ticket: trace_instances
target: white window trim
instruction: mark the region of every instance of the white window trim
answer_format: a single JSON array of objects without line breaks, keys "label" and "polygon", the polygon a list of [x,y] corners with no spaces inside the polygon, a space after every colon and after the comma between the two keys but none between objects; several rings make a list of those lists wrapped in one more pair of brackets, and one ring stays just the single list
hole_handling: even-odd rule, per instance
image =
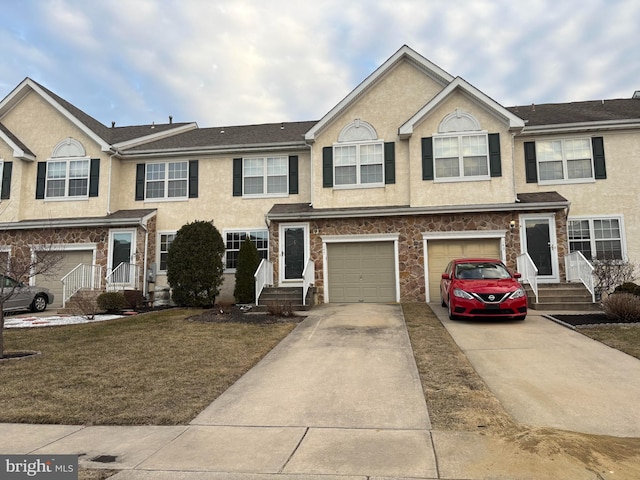
[{"label": "white window trim", "polygon": [[[592,137],[578,136],[580,137],[570,137],[554,138],[540,139],[535,141],[536,155],[536,172],[539,185],[550,185],[573,184],[595,183],[595,166],[593,156],[593,152]],[[566,154],[565,156],[564,142],[570,140],[589,140],[589,149],[591,164],[591,177],[571,179],[566,178],[568,172]],[[563,179],[543,180],[540,179],[540,165],[541,161],[539,160],[538,147],[540,142],[550,142],[553,141],[560,141],[562,146],[562,159]]]},{"label": "white window trim", "polygon": [[164,235],[176,235],[178,231],[157,231],[157,245],[156,249],[157,269],[157,274],[166,274],[168,270],[160,270],[161,262],[161,256],[162,252],[161,247],[161,237]]},{"label": "white window trim", "polygon": [[[488,131],[484,130],[480,131],[453,132],[433,134],[433,171],[434,183],[451,183],[458,182],[481,181],[491,181],[491,168],[489,154]],[[482,136],[485,138],[486,150],[486,155],[487,175],[468,176],[464,176],[464,157],[462,154],[462,148],[461,141],[462,137],[469,137],[471,136]],[[437,177],[437,171],[436,162],[439,157],[436,157],[435,148],[436,139],[441,138],[451,138],[453,137],[458,138],[459,146],[459,151],[458,158],[460,175],[456,177]]]},{"label": "white window trim", "polygon": [[[242,196],[245,198],[285,198],[289,196],[289,157],[285,155],[278,155],[270,156],[245,157],[242,158]],[[278,193],[268,193],[267,191],[269,174],[268,176],[266,168],[267,158],[278,158],[285,159],[286,173],[286,179],[287,185],[286,192]],[[259,193],[253,194],[245,192],[245,168],[245,160],[257,160],[263,160],[263,175],[261,176],[263,180],[263,193]],[[249,178],[258,178],[253,176]]]},{"label": "white window trim", "polygon": [[[352,142],[333,143],[333,156],[332,173],[334,181],[333,182],[333,189],[337,190],[354,189],[379,188],[385,187],[385,171],[384,140],[376,139],[376,140]],[[360,161],[360,146],[364,145],[381,145],[382,151],[382,155],[380,164],[382,168],[382,181],[373,183],[361,183],[361,166],[363,165]],[[336,175],[336,169],[342,166],[336,164],[336,147],[349,147],[354,145],[356,148],[356,183],[352,184],[345,184],[337,185],[335,181]],[[374,164],[363,164],[366,165],[379,165],[376,163]]]},{"label": "white window trim", "polygon": [[[248,235],[252,232],[265,232],[267,235],[267,261],[269,261],[270,253],[270,246],[269,231],[267,228],[259,227],[257,228],[245,228],[223,229],[222,234],[225,245],[224,257],[223,261],[224,265],[224,273],[235,273],[237,268],[227,268],[226,263],[227,251],[229,251],[226,246],[227,242],[227,233],[244,233]],[[232,251],[236,251],[235,249],[231,249]]]},{"label": "white window trim", "polygon": [[[590,215],[572,216],[567,218],[567,243],[570,250],[569,227],[569,222],[574,221],[587,220],[589,221],[590,241],[593,255],[597,252],[596,248],[596,240],[593,225],[593,220],[609,220],[613,219],[618,220],[620,231],[620,237],[622,256],[622,261],[628,261],[626,240],[624,220],[624,216],[621,214],[610,214],[606,215]],[[591,263],[591,259],[588,259]]]},{"label": "white window trim", "polygon": [[[45,201],[66,201],[85,200],[89,198],[89,194],[91,177],[91,159],[88,157],[53,157],[46,160],[45,183]],[[87,182],[86,193],[82,195],[69,196],[69,186],[70,178],[69,174],[70,162],[73,161],[86,161],[88,165],[88,173],[86,177]],[[64,182],[64,196],[48,196],[48,185],[50,180],[55,181],[62,180],[62,178],[50,179],[49,176],[49,168],[50,164],[55,162],[58,163],[63,162],[66,164]],[[80,178],[82,177],[74,177],[74,179]]]},{"label": "white window trim", "polygon": [[[189,160],[176,160],[178,161],[152,162],[145,163],[144,182],[144,200],[146,203],[151,202],[165,202],[184,201],[189,199]],[[178,163],[185,163],[187,166],[187,176],[183,179],[173,179],[172,181],[186,181],[186,193],[184,196],[168,197],[169,181],[169,164],[176,164]],[[163,163],[165,166],[165,177],[163,181],[164,185],[164,193],[162,197],[152,198],[154,197],[147,197],[147,186],[149,182],[160,182],[160,180],[147,180],[147,174],[149,165],[158,165]]]}]

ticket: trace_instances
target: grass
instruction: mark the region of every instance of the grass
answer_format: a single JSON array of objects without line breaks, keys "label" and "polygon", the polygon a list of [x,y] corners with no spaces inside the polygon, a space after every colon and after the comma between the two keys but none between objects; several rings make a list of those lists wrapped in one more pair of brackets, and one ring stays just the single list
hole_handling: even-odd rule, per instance
[{"label": "grass", "polygon": [[206,323],[187,321],[186,317],[202,311],[182,309],[171,309],[117,320],[79,325],[41,328],[5,330],[5,350],[38,350],[43,356],[32,360],[0,363],[0,422],[99,425],[171,425],[186,424],[262,358],[295,327],[295,323],[256,324],[234,323]]},{"label": "grass", "polygon": [[577,328],[577,331],[591,338],[634,357],[640,359],[640,326],[636,325],[607,325],[609,326]]}]

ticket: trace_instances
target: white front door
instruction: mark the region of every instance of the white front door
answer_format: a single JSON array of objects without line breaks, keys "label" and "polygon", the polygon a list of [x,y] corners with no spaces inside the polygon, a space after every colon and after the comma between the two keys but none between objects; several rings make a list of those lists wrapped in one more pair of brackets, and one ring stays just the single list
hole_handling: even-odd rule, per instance
[{"label": "white front door", "polygon": [[135,274],[136,268],[135,261],[136,255],[135,246],[136,233],[135,229],[110,230],[110,251],[108,267],[109,271],[110,283],[118,284],[124,287],[133,287],[135,283]]},{"label": "white front door", "polygon": [[308,258],[309,258],[309,228],[308,224],[281,224],[279,230],[280,263],[279,266],[279,279],[281,284],[295,284],[302,282],[302,274]]},{"label": "white front door", "polygon": [[555,228],[555,214],[538,214],[534,215],[524,215],[520,217],[522,251],[528,253],[538,270],[538,281],[545,283],[555,283],[559,282],[559,274],[556,231]]}]

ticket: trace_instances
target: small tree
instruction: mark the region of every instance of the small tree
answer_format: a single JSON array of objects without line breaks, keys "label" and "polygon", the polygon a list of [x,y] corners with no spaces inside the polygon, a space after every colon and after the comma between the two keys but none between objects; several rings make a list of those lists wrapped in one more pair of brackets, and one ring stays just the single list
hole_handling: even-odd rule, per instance
[{"label": "small tree", "polygon": [[[62,259],[62,253],[56,248],[53,242],[41,246],[36,253],[30,252],[11,258],[10,262],[0,265],[0,358],[5,357],[4,344],[4,326],[5,322],[4,309],[4,304],[16,294],[16,290],[23,284],[28,284],[29,280],[38,275],[52,275],[56,273],[56,267]],[[10,277],[13,281],[4,278]]]},{"label": "small tree", "polygon": [[612,259],[593,260],[594,269],[593,274],[595,282],[595,292],[599,295],[610,293],[617,287],[625,283],[633,281],[636,276],[635,272],[636,266],[628,261]]},{"label": "small tree", "polygon": [[219,292],[219,288],[223,281],[223,258],[225,246],[222,237],[212,222],[202,221],[194,221],[183,226],[177,233],[168,251],[167,266],[167,280],[172,289],[172,297],[174,302],[180,306],[209,307],[213,305]]},{"label": "small tree", "polygon": [[254,275],[261,261],[257,248],[248,236],[242,244],[238,254],[236,266],[234,295],[238,303],[253,303],[255,300],[255,282]]}]

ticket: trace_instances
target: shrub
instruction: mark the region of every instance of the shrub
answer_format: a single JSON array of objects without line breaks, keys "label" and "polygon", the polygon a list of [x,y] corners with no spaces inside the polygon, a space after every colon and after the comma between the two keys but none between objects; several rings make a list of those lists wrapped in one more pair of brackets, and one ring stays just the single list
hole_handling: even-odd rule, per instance
[{"label": "shrub", "polygon": [[213,306],[223,280],[223,266],[222,259],[225,248],[224,242],[219,232],[211,222],[202,221],[185,224],[177,233],[168,251],[167,266],[167,280],[172,289],[172,299],[178,306],[199,307],[209,307]]},{"label": "shrub", "polygon": [[593,260],[594,269],[593,274],[595,282],[595,291],[600,297],[604,294],[612,292],[616,286],[632,281],[636,277],[635,272],[636,266],[628,261],[612,259]]},{"label": "shrub", "polygon": [[267,305],[267,310],[269,314],[278,317],[290,317],[295,316],[295,312],[290,301],[285,301],[281,302],[272,302]]},{"label": "shrub", "polygon": [[253,303],[255,300],[255,280],[254,275],[261,261],[257,248],[253,242],[247,237],[242,244],[238,254],[236,268],[234,294],[237,303]]},{"label": "shrub", "polygon": [[622,323],[631,323],[640,321],[640,297],[630,293],[620,293],[613,295],[609,295],[603,302],[603,308],[605,313],[609,316],[616,319]]},{"label": "shrub", "polygon": [[640,297],[640,286],[632,282],[626,282],[621,285],[617,286],[614,291],[614,293],[627,293],[635,295]]},{"label": "shrub", "polygon": [[135,310],[140,309],[143,305],[145,298],[140,290],[125,290],[123,292],[128,308]]},{"label": "shrub", "polygon": [[109,312],[118,312],[123,310],[127,308],[128,306],[127,300],[122,292],[104,292],[98,296],[96,300],[98,307],[102,310]]}]

